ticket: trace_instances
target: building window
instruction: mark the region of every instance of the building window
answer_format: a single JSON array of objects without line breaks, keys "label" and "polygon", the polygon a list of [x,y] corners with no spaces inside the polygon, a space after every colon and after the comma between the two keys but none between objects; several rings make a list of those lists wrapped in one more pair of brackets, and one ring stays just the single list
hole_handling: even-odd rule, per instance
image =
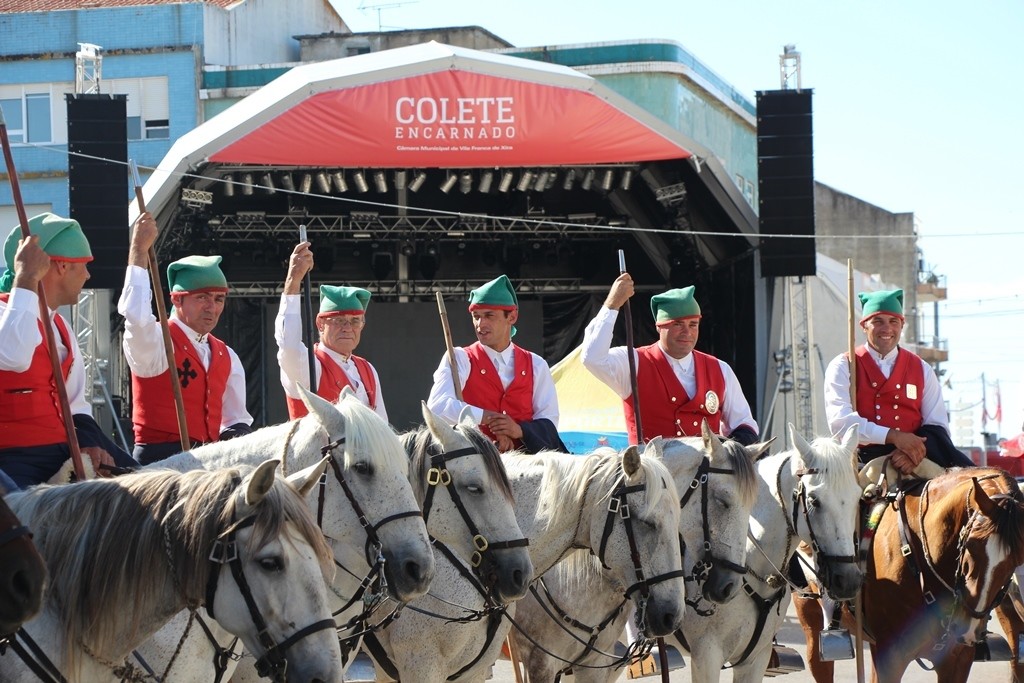
[{"label": "building window", "polygon": [[751,181],[747,180],[744,184],[743,189],[744,196],[748,202],[753,206],[755,202],[754,193],[754,186]]},{"label": "building window", "polygon": [[25,98],[26,122],[26,133],[27,141],[31,143],[48,143],[52,141],[52,131],[50,101],[50,93],[28,93]]},{"label": "building window", "polygon": [[50,143],[54,141],[51,107],[51,97],[49,92],[25,92],[23,86],[0,87],[0,100],[8,130],[9,139],[13,143]]},{"label": "building window", "polygon": [[129,140],[165,139],[170,138],[169,123],[169,105],[168,82],[166,77],[154,77],[150,78],[114,79],[105,81],[105,90],[112,93],[126,95],[127,133]]},{"label": "building window", "polygon": [[11,143],[20,143],[24,142],[24,121],[22,107],[22,100],[19,98],[1,98],[0,103],[7,128],[9,139]]}]

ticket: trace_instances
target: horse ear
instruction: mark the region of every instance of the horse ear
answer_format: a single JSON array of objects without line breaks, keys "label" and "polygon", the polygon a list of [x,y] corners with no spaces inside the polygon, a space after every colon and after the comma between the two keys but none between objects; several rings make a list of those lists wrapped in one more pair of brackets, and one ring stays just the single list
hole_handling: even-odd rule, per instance
[{"label": "horse ear", "polygon": [[856,450],[859,440],[859,425],[855,424],[848,428],[841,438],[840,445],[848,452],[852,452]]},{"label": "horse ear", "polygon": [[457,422],[459,424],[466,424],[475,427],[479,427],[473,415],[472,409],[469,405],[465,405],[459,415]]},{"label": "horse ear", "polygon": [[275,472],[280,463],[278,459],[270,459],[260,464],[252,473],[248,478],[244,501],[247,506],[252,507],[258,505],[263,499],[272,487],[275,479]]},{"label": "horse ear", "polygon": [[788,428],[790,439],[805,462],[814,455],[810,445],[804,437],[798,433],[795,427],[792,423],[788,423]]},{"label": "horse ear", "polygon": [[330,456],[326,456],[317,463],[311,466],[289,475],[287,479],[298,491],[303,498],[316,486],[324,472],[330,459]]},{"label": "horse ear", "polygon": [[337,400],[338,403],[350,396],[355,397],[356,395],[355,391],[352,389],[351,385],[346,385],[341,391]]},{"label": "horse ear", "polygon": [[456,447],[455,433],[453,427],[430,409],[425,401],[421,401],[421,411],[426,425],[431,433],[440,443],[444,449],[448,450]]},{"label": "horse ear", "polygon": [[654,457],[659,459],[663,459],[664,441],[660,435],[651,439],[645,446],[644,455],[648,457]]},{"label": "horse ear", "polygon": [[338,412],[334,405],[321,397],[317,394],[306,389],[300,385],[296,385],[303,403],[306,407],[309,413],[315,416],[322,425],[326,424],[324,417],[330,413],[327,411]]},{"label": "horse ear", "polygon": [[701,428],[704,448],[709,454],[713,461],[724,456],[724,448],[719,438],[711,430],[706,418],[702,420]]},{"label": "horse ear", "polygon": [[627,478],[631,478],[640,470],[641,464],[639,449],[636,445],[630,445],[624,452],[622,456],[622,466]]},{"label": "horse ear", "polygon": [[755,461],[768,451],[770,447],[776,439],[774,436],[767,441],[751,444],[745,447],[746,452],[751,459]]},{"label": "horse ear", "polygon": [[985,516],[990,518],[994,515],[997,505],[989,496],[982,486],[977,477],[972,478],[974,493],[974,497],[979,511]]}]

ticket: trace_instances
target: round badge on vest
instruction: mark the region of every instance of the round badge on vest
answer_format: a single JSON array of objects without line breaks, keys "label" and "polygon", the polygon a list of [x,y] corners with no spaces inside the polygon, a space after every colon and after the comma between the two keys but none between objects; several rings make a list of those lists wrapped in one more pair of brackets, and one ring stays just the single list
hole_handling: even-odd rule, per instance
[{"label": "round badge on vest", "polygon": [[708,413],[713,415],[718,412],[720,405],[719,398],[713,390],[709,390],[706,394],[705,399],[705,405]]}]

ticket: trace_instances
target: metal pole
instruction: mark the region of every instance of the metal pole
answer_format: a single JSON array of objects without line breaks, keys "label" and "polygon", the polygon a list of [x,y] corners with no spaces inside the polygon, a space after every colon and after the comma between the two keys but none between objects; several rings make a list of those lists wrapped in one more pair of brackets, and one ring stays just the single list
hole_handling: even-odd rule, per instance
[{"label": "metal pole", "polygon": [[[54,337],[49,307],[46,300],[43,283],[39,282],[37,290],[40,318],[43,323],[43,334],[51,364],[52,374],[59,401],[71,458],[76,478],[80,481],[84,481],[86,477],[80,449],[74,425],[68,396]],[[28,225],[28,220],[20,190],[20,186],[14,163],[5,120],[0,109],[0,142],[2,146],[13,197],[20,223],[22,238],[26,239],[31,236]],[[12,271],[14,264],[8,264]],[[74,349],[69,349],[69,353],[74,353]]]},{"label": "metal pole", "polygon": [[441,291],[436,291],[436,297],[445,340],[446,346],[454,387],[454,392],[457,399],[462,403],[463,397],[460,379],[450,329],[443,297]]},{"label": "metal pole", "polygon": [[[855,414],[857,410],[856,385],[857,380],[856,369],[856,342],[855,335],[856,325],[854,283],[854,274],[852,259],[848,259],[848,347],[850,378],[850,395],[852,408]],[[864,636],[863,631],[864,612],[863,601],[863,591],[859,590],[854,600],[855,634],[855,651],[857,678],[858,683],[865,683],[865,665],[863,651]]]},{"label": "metal pole", "polygon": [[[309,374],[309,390],[315,394],[317,389],[316,372],[316,362],[314,349],[312,301],[311,286],[311,273],[307,271],[303,280],[303,304],[304,312],[303,329],[308,356]],[[300,242],[307,242],[306,224],[300,224],[299,229],[299,236]]]}]

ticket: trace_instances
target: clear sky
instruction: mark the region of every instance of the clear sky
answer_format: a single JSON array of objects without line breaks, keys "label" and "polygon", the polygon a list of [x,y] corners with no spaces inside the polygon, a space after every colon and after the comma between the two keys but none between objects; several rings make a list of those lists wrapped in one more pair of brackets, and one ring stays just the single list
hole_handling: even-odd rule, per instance
[{"label": "clear sky", "polygon": [[[803,86],[814,90],[815,175],[818,181],[893,212],[914,212],[927,266],[946,279],[949,299],[939,306],[940,336],[948,339],[947,398],[952,406],[981,403],[983,372],[988,383],[988,410],[995,413],[995,381],[1000,383],[1003,413],[1001,436],[1017,435],[1024,421],[1024,274],[1018,265],[1024,257],[1024,223],[1020,206],[1024,191],[1019,167],[1024,156],[1024,90],[1024,4],[1018,0],[984,0],[972,3],[943,0],[863,0],[859,2],[731,0],[542,0],[417,0],[331,0],[345,21],[356,31],[447,26],[479,25],[519,47],[645,38],[674,39],[753,101],[756,90],[779,88],[779,55],[783,45],[793,43],[802,55]],[[980,430],[980,406],[972,410]],[[931,318],[922,326],[931,332]]]}]

